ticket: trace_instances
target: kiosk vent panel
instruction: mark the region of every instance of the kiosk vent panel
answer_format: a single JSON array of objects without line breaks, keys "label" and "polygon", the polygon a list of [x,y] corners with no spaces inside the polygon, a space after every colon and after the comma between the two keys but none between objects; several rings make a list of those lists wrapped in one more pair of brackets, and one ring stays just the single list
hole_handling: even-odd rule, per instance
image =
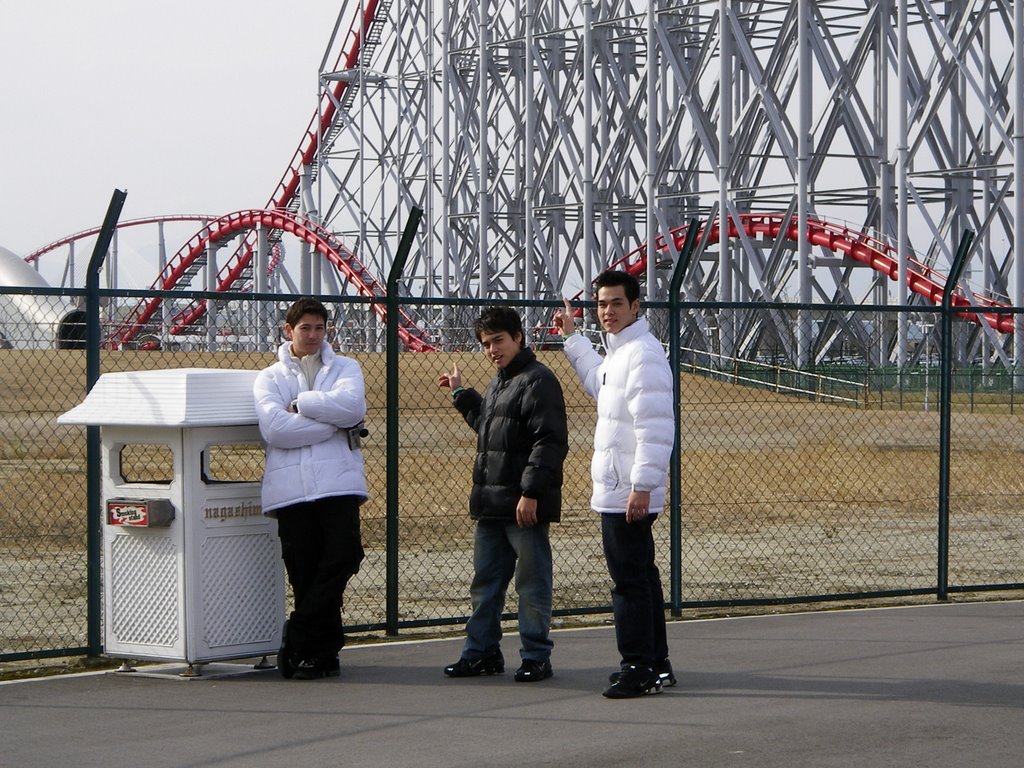
[{"label": "kiosk vent panel", "polygon": [[111,594],[110,617],[112,634],[119,642],[160,646],[171,646],[177,642],[179,622],[178,607],[177,553],[174,542],[166,536],[151,536],[132,533],[113,537],[110,545],[111,569]]},{"label": "kiosk vent panel", "polygon": [[268,531],[255,534],[210,536],[202,544],[202,608],[204,619],[204,638],[210,648],[276,640],[281,620],[280,608],[276,599],[279,556],[275,538]]}]

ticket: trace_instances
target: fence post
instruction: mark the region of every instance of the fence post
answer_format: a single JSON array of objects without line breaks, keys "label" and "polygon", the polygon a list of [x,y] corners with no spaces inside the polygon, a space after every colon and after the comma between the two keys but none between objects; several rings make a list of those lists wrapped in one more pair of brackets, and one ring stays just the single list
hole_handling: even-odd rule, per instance
[{"label": "fence post", "polygon": [[386,537],[386,597],[385,630],[388,635],[398,635],[399,597],[398,593],[399,573],[399,420],[398,416],[399,398],[399,283],[423,213],[422,209],[414,206],[411,211],[387,279],[386,292]]},{"label": "fence post", "polygon": [[[95,657],[102,653],[101,620],[101,556],[102,496],[101,439],[99,426],[86,426],[87,516],[87,654]],[[100,315],[99,274],[112,239],[126,196],[125,191],[115,189],[113,193],[87,268],[85,289],[86,319],[86,391],[91,391],[100,375],[100,356],[102,341]]]},{"label": "fence post", "polygon": [[682,591],[681,488],[681,447],[680,443],[681,409],[680,405],[681,393],[680,378],[681,370],[679,344],[681,330],[679,294],[695,250],[698,231],[698,221],[693,217],[689,223],[683,247],[680,252],[671,277],[669,293],[669,360],[673,378],[673,403],[675,430],[670,470],[670,603],[672,616],[681,616]]},{"label": "fence post", "polygon": [[974,231],[964,230],[943,291],[940,321],[942,325],[941,344],[941,370],[939,403],[940,415],[939,450],[938,531],[937,594],[939,600],[948,600],[948,569],[950,444],[951,440],[950,429],[951,413],[953,352],[952,335],[953,307],[952,299],[974,238]]}]

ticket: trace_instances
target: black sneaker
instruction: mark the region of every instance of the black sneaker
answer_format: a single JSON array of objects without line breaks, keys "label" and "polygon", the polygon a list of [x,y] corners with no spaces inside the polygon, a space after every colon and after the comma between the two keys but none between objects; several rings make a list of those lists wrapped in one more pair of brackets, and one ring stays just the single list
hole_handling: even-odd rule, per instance
[{"label": "black sneaker", "polygon": [[302,659],[294,662],[294,670],[293,675],[295,679],[306,680],[319,679],[338,676],[340,672],[340,665],[338,659],[335,655],[334,657],[319,657],[311,659]]},{"label": "black sneaker", "polygon": [[[654,670],[659,676],[662,687],[671,687],[678,684],[670,662],[667,658],[655,663]],[[609,674],[609,683],[615,683],[623,672],[620,670]]]},{"label": "black sneaker", "polygon": [[283,626],[280,646],[277,656],[277,666],[282,675],[286,679],[291,679],[294,675],[296,670],[294,664],[294,660],[286,645],[287,629],[288,623],[286,619]]},{"label": "black sneaker", "polygon": [[658,674],[651,669],[633,665],[626,665],[620,672],[617,679],[607,688],[603,692],[604,697],[613,699],[630,698],[635,698],[645,695],[657,694],[662,692],[662,685]]},{"label": "black sneaker", "polygon": [[654,670],[659,676],[662,687],[671,687],[676,685],[677,681],[670,662],[667,658],[655,663]]},{"label": "black sneaker", "polygon": [[523,660],[522,665],[515,671],[514,678],[516,682],[534,682],[544,680],[552,677],[553,673],[552,667],[549,661],[527,660]]},{"label": "black sneaker", "polygon": [[501,652],[497,651],[492,655],[473,660],[461,658],[455,663],[444,667],[444,675],[451,677],[471,677],[500,674],[504,672],[504,661]]}]

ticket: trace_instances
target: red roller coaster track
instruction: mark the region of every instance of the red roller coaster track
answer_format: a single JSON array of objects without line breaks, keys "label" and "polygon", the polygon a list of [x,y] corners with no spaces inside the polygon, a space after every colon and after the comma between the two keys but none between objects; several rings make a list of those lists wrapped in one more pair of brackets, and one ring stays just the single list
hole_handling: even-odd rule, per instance
[{"label": "red roller coaster track", "polygon": [[[381,299],[383,288],[355,256],[318,225],[296,214],[302,168],[313,168],[322,138],[330,136],[338,106],[343,103],[350,81],[337,80],[330,94],[324,95],[319,114],[315,114],[265,210],[246,210],[220,217],[167,216],[125,222],[121,227],[160,221],[202,220],[211,222],[181,248],[150,287],[155,290],[170,290],[187,281],[198,272],[209,244],[245,230],[246,238],[216,276],[216,291],[229,291],[250,267],[253,253],[253,229],[258,225],[289,232],[315,247],[353,284],[360,295]],[[896,250],[868,235],[818,219],[809,219],[805,236],[808,242],[842,254],[887,275],[892,280],[900,279]],[[361,16],[357,16],[348,34],[351,44],[337,59],[336,69],[354,70],[373,42],[372,28],[378,23],[377,12],[389,8],[389,0],[366,0]],[[781,214],[746,214],[729,220],[728,238],[738,238],[741,230],[748,236],[785,237],[795,242],[799,240],[798,219]],[[954,306],[964,308],[958,315],[975,323],[986,323],[1000,332],[1013,333],[1013,316],[983,310],[1007,305],[972,291],[970,297],[958,292],[953,298]],[[934,304],[940,304],[946,277],[925,264],[912,260],[907,273],[908,288]],[[110,338],[112,346],[120,346],[137,338],[160,306],[160,298],[142,300]],[[421,329],[404,313],[400,325],[400,336],[411,350],[434,350]],[[639,275],[646,271],[647,248],[642,244],[611,266]],[[175,333],[196,322],[206,312],[206,301],[198,301],[178,313],[171,323]],[[656,254],[667,254],[669,236],[677,249],[682,245],[688,227],[680,227],[655,240]],[[33,261],[45,252],[96,232],[92,230],[63,238],[29,255],[25,261]],[[717,220],[708,234],[707,242],[718,242],[721,235]],[[383,317],[384,307],[376,302],[373,310]]]},{"label": "red roller coaster track", "polygon": [[[899,280],[899,264],[896,249],[864,233],[818,219],[808,219],[806,237],[807,242],[847,256],[884,274],[894,281]],[[784,214],[752,213],[729,219],[728,238],[739,238],[740,228],[749,237],[761,236],[772,239],[782,236],[797,243],[800,238],[798,219]],[[957,292],[953,297],[953,306],[967,309],[956,315],[979,324],[986,323],[997,331],[1011,334],[1014,329],[1013,315],[985,311],[983,309],[1010,306],[972,291],[970,297]],[[947,276],[912,258],[906,275],[909,289],[937,306],[941,303]],[[647,267],[647,245],[641,245],[610,266],[642,277]],[[687,233],[688,225],[671,230],[668,234],[677,250],[682,247]],[[721,240],[720,222],[715,220],[708,235],[708,242],[717,243]],[[656,254],[667,254],[669,250],[665,236],[659,236],[655,242]],[[698,235],[703,235],[703,224]]]},{"label": "red roller coaster track", "polygon": [[[380,299],[385,295],[383,287],[355,256],[322,227],[294,213],[284,210],[247,210],[218,218],[188,214],[153,217],[122,222],[120,228],[167,221],[208,221],[209,225],[198,233],[172,258],[154,288],[171,288],[187,276],[209,244],[259,226],[288,232],[311,245],[334,265],[356,288],[360,295]],[[818,219],[808,219],[806,237],[808,242],[845,255],[886,275],[893,280],[898,280],[898,258],[894,248],[864,233]],[[744,214],[730,220],[728,238],[739,238],[740,228],[748,237],[785,238],[797,242],[798,219],[780,214]],[[953,306],[964,308],[957,315],[975,323],[985,323],[1001,333],[1014,332],[1013,315],[983,311],[987,307],[1010,306],[973,291],[969,297],[959,292],[953,296]],[[933,304],[940,304],[946,280],[945,275],[912,258],[907,273],[908,288]],[[116,347],[133,340],[141,333],[160,305],[160,298],[143,300],[111,336],[111,343]],[[400,338],[414,351],[428,351],[436,349],[408,314],[403,313],[400,323]],[[609,266],[642,277],[647,270],[646,245],[641,245]],[[226,290],[235,283],[251,262],[250,248],[219,272],[218,290]],[[172,332],[179,333],[205,313],[205,304],[200,303],[178,313],[173,319]],[[96,235],[98,229],[91,229],[62,238],[30,254],[25,260],[31,262],[50,251],[74,241]],[[682,247],[688,227],[672,229],[668,234],[677,249]],[[715,220],[708,235],[708,242],[718,243],[721,236],[719,223]],[[665,235],[655,240],[656,253],[667,255],[669,251]],[[374,305],[374,310],[383,320],[386,311],[380,303]]]},{"label": "red roller coaster track", "polygon": [[[315,223],[287,210],[244,210],[215,219],[191,239],[170,259],[164,272],[165,281],[172,285],[185,278],[211,243],[227,240],[242,232],[250,232],[261,226],[271,230],[284,231],[309,244],[332,263],[357,289],[359,294],[369,298],[382,299],[386,297],[385,289],[355,256],[329,232]],[[111,346],[118,347],[135,339],[151,320],[161,303],[159,297],[142,301],[110,337]],[[399,337],[412,351],[430,351],[435,349],[410,316],[402,310],[399,322]],[[189,307],[175,315],[171,322],[171,333],[179,333],[194,323],[205,310],[205,305]],[[251,249],[246,259],[234,259],[218,276],[223,284],[235,283],[251,261]],[[386,315],[382,302],[372,304],[373,311],[384,320]]]},{"label": "red roller coaster track", "polygon": [[[218,217],[214,215],[192,214],[174,214],[170,215],[155,216],[123,221],[118,223],[117,229],[121,229],[144,225],[149,225],[167,222],[201,222],[212,221]],[[34,263],[42,256],[52,251],[76,241],[96,236],[100,231],[101,227],[94,227],[61,238],[41,247],[27,255],[24,260],[29,263]]]},{"label": "red roller coaster track", "polygon": [[[314,223],[295,214],[302,169],[314,167],[321,140],[331,134],[337,110],[351,85],[349,81],[337,80],[330,93],[323,96],[319,113],[313,116],[301,141],[265,210],[241,211],[218,219],[193,237],[170,261],[151,286],[155,290],[171,290],[196,274],[206,253],[206,245],[238,232],[246,231],[246,239],[217,273],[215,291],[230,291],[252,263],[254,230],[257,223],[272,229],[291,232],[312,245],[335,265],[356,288],[359,294],[372,297],[383,296],[381,286],[357,259],[328,233]],[[347,71],[357,67],[368,43],[374,41],[370,31],[376,23],[378,10],[387,10],[389,0],[366,0],[362,14],[356,18],[348,35],[351,43],[347,51],[339,55],[334,67]],[[161,298],[143,299],[129,314],[128,320],[110,336],[111,346],[118,347],[137,337],[160,305]],[[425,351],[433,349],[422,332],[406,314],[400,319],[400,337],[415,351]],[[206,313],[206,301],[197,301],[174,317],[172,331],[177,332],[194,323]],[[383,307],[375,303],[374,310],[383,317]]]}]

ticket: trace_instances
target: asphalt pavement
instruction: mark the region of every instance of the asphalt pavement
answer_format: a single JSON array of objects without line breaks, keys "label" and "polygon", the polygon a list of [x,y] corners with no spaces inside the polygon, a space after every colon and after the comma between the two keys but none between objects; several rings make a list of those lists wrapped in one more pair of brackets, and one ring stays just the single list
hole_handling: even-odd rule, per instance
[{"label": "asphalt pavement", "polygon": [[599,694],[618,661],[611,627],[555,631],[554,678],[536,683],[516,683],[511,676],[517,662],[515,630],[504,635],[505,675],[453,681],[441,669],[458,658],[462,638],[350,646],[341,653],[341,677],[312,681],[285,680],[276,672],[238,663],[206,665],[201,678],[181,678],[182,664],[145,667],[134,673],[103,672],[0,683],[0,767],[13,768],[40,766],[174,766],[287,766],[490,768],[538,766],[641,766],[873,768],[879,766],[1019,768],[1024,765],[1024,601],[998,601],[677,621],[669,623],[670,648],[679,683],[661,694],[629,700],[607,700]]}]

